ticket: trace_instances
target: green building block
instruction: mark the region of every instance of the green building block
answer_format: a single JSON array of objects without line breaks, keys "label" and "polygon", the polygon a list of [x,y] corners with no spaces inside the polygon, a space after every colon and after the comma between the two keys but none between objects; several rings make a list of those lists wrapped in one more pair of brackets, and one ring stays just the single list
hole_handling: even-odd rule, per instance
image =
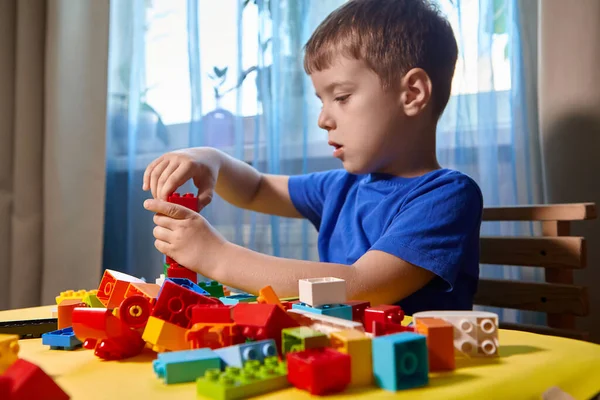
[{"label": "green building block", "polygon": [[89,306],[87,307],[94,308],[103,308],[105,307],[100,301],[97,296],[98,295],[88,293],[83,297],[82,302],[83,302]]},{"label": "green building block", "polygon": [[261,365],[256,359],[245,364],[244,368],[228,367],[223,372],[217,369],[206,371],[204,377],[197,380],[197,392],[198,396],[218,400],[229,400],[246,398],[256,396],[283,389],[290,385],[287,378],[287,366],[285,362],[279,361],[277,357],[265,358],[265,363]]},{"label": "green building block", "polygon": [[165,277],[168,277],[167,270],[168,272],[169,265],[168,263],[164,263],[163,268],[163,273]]},{"label": "green building block", "polygon": [[329,344],[329,339],[326,334],[304,326],[299,326],[301,327],[287,328],[282,330],[282,356],[290,352],[297,352],[312,348],[316,348],[327,347]]},{"label": "green building block", "polygon": [[220,369],[223,364],[218,354],[209,348],[202,348],[200,349],[159,353],[157,358],[153,362],[153,368],[157,376],[167,384],[181,383],[186,382],[194,382],[198,377],[202,377],[208,369]]},{"label": "green building block", "polygon": [[211,297],[215,297],[217,298],[224,297],[224,292],[223,287],[219,282],[215,281],[211,281],[209,282],[200,282],[198,283],[200,287],[210,293]]}]

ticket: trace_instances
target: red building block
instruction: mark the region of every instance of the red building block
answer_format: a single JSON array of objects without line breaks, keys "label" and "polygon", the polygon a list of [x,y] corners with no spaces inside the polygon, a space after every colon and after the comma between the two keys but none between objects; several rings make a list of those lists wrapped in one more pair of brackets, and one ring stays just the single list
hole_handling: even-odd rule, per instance
[{"label": "red building block", "polygon": [[[56,384],[52,378],[48,375],[38,366],[23,359],[19,359],[9,367],[2,376],[2,381],[0,381],[0,398],[14,400],[68,400],[70,397]],[[10,394],[5,397],[3,391],[5,392],[8,385]],[[11,384],[6,384],[8,380]]]},{"label": "red building block", "polygon": [[308,391],[313,395],[324,395],[343,391],[350,384],[351,378],[351,358],[348,354],[344,354],[328,347],[308,349],[300,352],[291,352],[287,354],[288,380],[297,388]]},{"label": "red building block", "polygon": [[57,328],[60,330],[72,326],[72,314],[74,309],[78,307],[87,307],[87,305],[78,299],[65,299],[57,306],[58,320]]},{"label": "red building block", "polygon": [[404,317],[404,313],[400,306],[394,305],[377,305],[379,306],[371,307],[366,309],[364,315],[364,323],[365,331],[371,333],[373,332],[373,322],[376,321],[382,323],[386,323],[400,325]]},{"label": "red building block", "polygon": [[167,277],[172,278],[186,278],[190,280],[195,283],[198,283],[198,278],[197,273],[187,268],[180,266],[174,262],[169,264],[167,271]]},{"label": "red building block", "polygon": [[395,333],[406,332],[413,332],[416,330],[412,327],[408,326],[403,326],[399,324],[379,322],[380,321],[372,321],[372,330],[371,332],[374,337],[387,335]]},{"label": "red building block", "polygon": [[218,299],[205,296],[183,287],[171,281],[167,280],[163,284],[161,293],[152,311],[152,316],[171,323],[186,329],[190,328],[192,324],[192,311],[194,306],[202,304],[222,304]]},{"label": "red building block", "polygon": [[119,307],[119,317],[125,325],[132,329],[139,329],[144,328],[150,316],[152,309],[151,301],[146,296],[138,295],[128,297],[123,301]]},{"label": "red building block", "polygon": [[191,209],[196,212],[199,212],[198,200],[196,196],[192,193],[187,193],[182,195],[178,193],[174,193],[167,197],[168,202],[184,206],[185,207]]},{"label": "red building block", "polygon": [[362,323],[364,326],[364,314],[366,309],[370,307],[370,301],[351,300],[353,301],[348,301],[343,303],[352,307],[352,319],[353,321]]},{"label": "red building block", "polygon": [[90,349],[95,349],[95,355],[103,359],[110,360],[129,358],[141,353],[145,345],[140,332],[130,329],[125,322],[114,316],[110,310],[98,308],[76,308],[73,312],[72,320],[73,324],[73,330],[77,338],[84,342],[83,347]]},{"label": "red building block", "polygon": [[192,324],[200,323],[205,324],[222,324],[233,323],[232,313],[233,305],[213,304],[200,304],[202,305],[197,305],[192,308]]},{"label": "red building block", "polygon": [[300,326],[299,322],[278,306],[274,304],[262,304],[238,303],[233,309],[233,319],[242,329],[242,334],[246,337],[255,340],[274,339],[277,347],[278,353],[281,354],[282,329]]}]

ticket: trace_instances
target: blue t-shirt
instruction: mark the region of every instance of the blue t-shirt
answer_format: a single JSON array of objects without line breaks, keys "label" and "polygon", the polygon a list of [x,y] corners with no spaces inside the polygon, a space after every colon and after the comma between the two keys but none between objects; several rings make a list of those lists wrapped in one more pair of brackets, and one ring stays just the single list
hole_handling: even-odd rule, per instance
[{"label": "blue t-shirt", "polygon": [[321,261],[350,265],[354,263],[369,250],[383,251],[434,273],[436,277],[424,287],[397,303],[408,315],[425,310],[471,310],[479,275],[479,240],[483,203],[482,194],[477,184],[468,176],[457,171],[446,169],[437,170],[418,177],[406,178],[383,174],[353,175],[342,169],[292,176],[289,180],[289,192],[296,209],[318,229],[318,248]]}]

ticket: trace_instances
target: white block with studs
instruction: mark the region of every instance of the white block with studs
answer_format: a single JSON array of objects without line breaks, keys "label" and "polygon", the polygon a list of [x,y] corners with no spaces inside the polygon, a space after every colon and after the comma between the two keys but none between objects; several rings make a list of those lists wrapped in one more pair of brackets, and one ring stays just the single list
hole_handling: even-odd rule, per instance
[{"label": "white block with studs", "polygon": [[450,323],[454,326],[454,346],[457,351],[470,357],[476,356],[497,356],[499,344],[498,337],[498,315],[490,312],[476,311],[426,311],[413,314],[413,322],[415,325],[419,318],[437,318],[442,319]]},{"label": "white block with studs", "polygon": [[332,277],[304,279],[299,280],[299,301],[313,307],[317,307],[325,305],[342,304],[347,301],[345,280]]}]

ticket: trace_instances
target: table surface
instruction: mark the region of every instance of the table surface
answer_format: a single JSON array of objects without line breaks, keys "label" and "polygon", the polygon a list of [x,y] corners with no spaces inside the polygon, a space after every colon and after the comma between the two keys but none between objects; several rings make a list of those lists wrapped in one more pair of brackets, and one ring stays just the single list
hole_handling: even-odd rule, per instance
[{"label": "table surface", "polygon": [[[499,330],[500,356],[494,359],[457,359],[457,370],[452,372],[430,374],[430,381],[427,387],[396,392],[387,392],[375,387],[350,389],[338,395],[327,396],[327,398],[349,398],[452,399],[456,398],[491,399],[506,399],[541,398],[542,394],[551,387],[557,386],[577,399],[589,399],[600,391],[600,345],[574,340],[510,330]],[[120,361],[103,361],[94,356],[92,351],[83,349],[68,351],[51,350],[41,344],[41,339],[20,340],[20,357],[41,366],[74,400],[117,399],[196,399],[195,383],[166,385],[155,376],[151,363],[157,354],[149,350],[133,358]],[[20,310],[0,311],[0,321],[49,318],[54,305]],[[292,388],[263,395],[262,398],[308,399],[313,398],[306,392]]]}]

